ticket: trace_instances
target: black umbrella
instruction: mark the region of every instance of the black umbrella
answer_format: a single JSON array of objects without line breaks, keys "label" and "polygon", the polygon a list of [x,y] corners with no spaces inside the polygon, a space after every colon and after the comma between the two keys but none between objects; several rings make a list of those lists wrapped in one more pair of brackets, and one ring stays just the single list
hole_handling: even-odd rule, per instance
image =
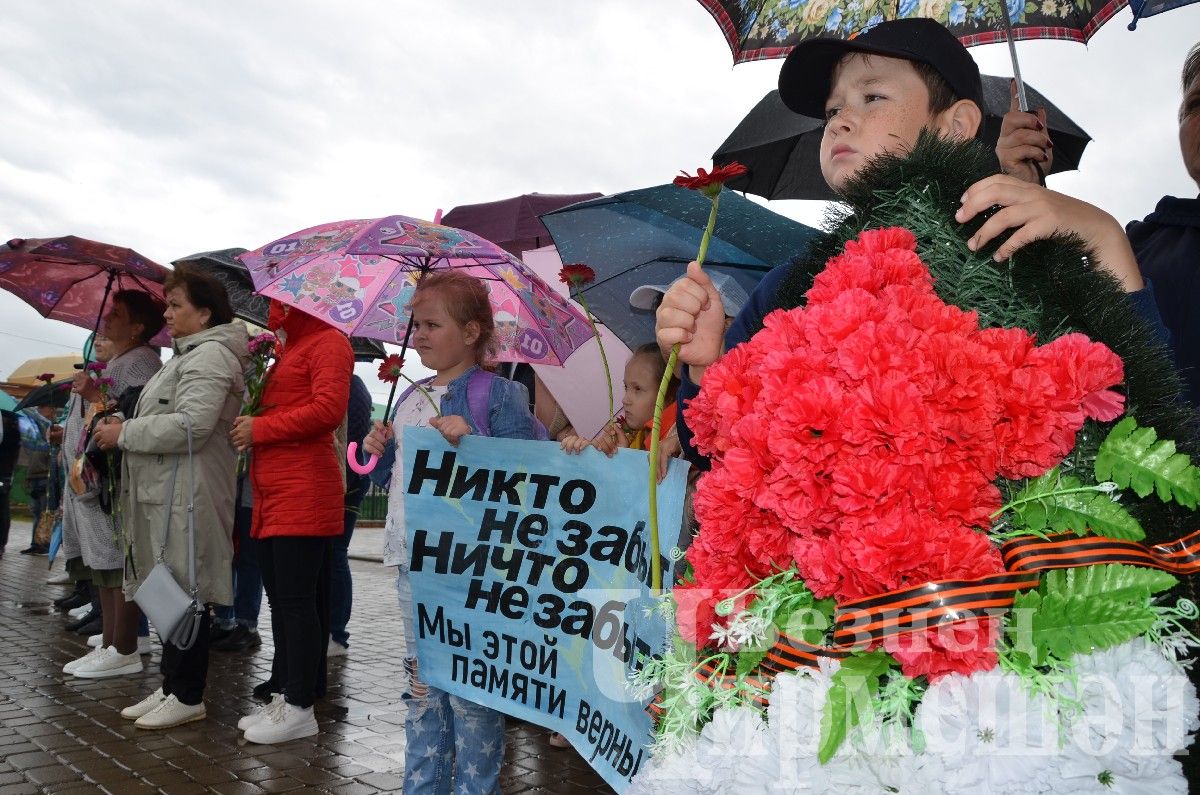
[{"label": "black umbrella", "polygon": [[[837,199],[820,173],[819,148],[824,126],[822,121],[796,114],[784,105],[777,90],[772,90],[750,111],[713,155],[714,164],[721,166],[737,160],[748,168],[748,174],[725,183],[729,188],[773,199]],[[1048,131],[1055,148],[1052,173],[1076,169],[1091,137],[1031,86],[1027,85],[1030,107],[1046,107]],[[998,140],[1002,118],[1010,109],[1009,77],[983,75],[984,116],[981,138],[992,149]]]},{"label": "black umbrella", "polygon": [[[231,248],[193,254],[173,261],[175,265],[187,263],[203,268],[225,286],[235,315],[244,320],[262,327],[266,326],[269,309],[269,299],[255,292],[251,278],[245,266],[236,257],[248,250],[242,248]],[[357,361],[368,361],[385,358],[388,354],[380,341],[352,336],[350,340]]]},{"label": "black umbrella", "polygon": [[18,411],[30,408],[35,408],[48,405],[60,410],[65,407],[71,394],[72,379],[63,379],[58,381],[43,384],[30,392],[15,406],[14,411]]}]

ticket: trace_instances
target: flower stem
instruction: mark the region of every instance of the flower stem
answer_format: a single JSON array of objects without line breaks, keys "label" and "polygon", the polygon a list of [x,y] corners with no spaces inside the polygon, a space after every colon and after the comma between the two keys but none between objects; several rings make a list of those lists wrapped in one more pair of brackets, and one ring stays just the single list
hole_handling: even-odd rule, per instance
[{"label": "flower stem", "polygon": [[614,414],[613,385],[610,367],[599,331],[582,290],[576,288],[575,298],[582,306],[598,345],[600,355],[606,378],[608,389],[607,393],[609,409],[609,415],[610,421]]},{"label": "flower stem", "polygon": [[[401,375],[414,389],[422,394],[434,409],[437,416],[442,416],[440,408],[434,401],[429,392],[419,384],[406,375],[401,372]],[[387,416],[385,413],[385,423],[387,420]],[[395,387],[393,382],[393,392]],[[391,401],[389,396],[389,406]]]},{"label": "flower stem", "polygon": [[[678,361],[680,345],[676,343],[672,347],[658,391],[656,399],[652,425],[649,458],[649,510],[651,573],[651,593],[657,596],[662,590],[662,578],[657,504],[658,460],[662,414],[664,407],[666,393]],[[702,267],[706,257],[710,241],[714,231],[720,197],[718,193],[710,198],[711,204],[710,212],[700,245],[696,263]]]}]

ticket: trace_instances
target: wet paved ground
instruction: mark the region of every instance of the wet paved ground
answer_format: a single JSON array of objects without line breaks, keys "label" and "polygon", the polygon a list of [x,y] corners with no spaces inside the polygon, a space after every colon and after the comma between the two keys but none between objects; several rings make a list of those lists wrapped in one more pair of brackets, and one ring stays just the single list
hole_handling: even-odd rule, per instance
[{"label": "wet paved ground", "polygon": [[[377,562],[352,560],[355,587],[350,656],[330,660],[328,696],[316,706],[321,735],[277,746],[247,745],[236,729],[237,720],[257,705],[250,697],[251,688],[267,677],[271,652],[268,630],[260,649],[243,653],[213,652],[206,695],[207,720],[160,732],[140,730],[119,717],[118,710],[141,699],[159,685],[157,641],[144,674],[105,680],[82,680],[63,676],[61,665],[86,653],[85,638],[64,631],[65,617],[50,604],[67,586],[46,586],[46,558],[18,555],[29,539],[29,524],[15,521],[0,567],[0,795],[11,793],[197,793],[328,792],[349,794],[400,791],[404,753],[404,706],[396,686],[400,678],[394,581]],[[574,751],[549,747],[546,729],[510,721],[508,749],[501,782],[504,793],[579,793],[612,792]],[[372,532],[363,532],[351,551],[370,549]],[[261,626],[270,625],[265,599]]]}]

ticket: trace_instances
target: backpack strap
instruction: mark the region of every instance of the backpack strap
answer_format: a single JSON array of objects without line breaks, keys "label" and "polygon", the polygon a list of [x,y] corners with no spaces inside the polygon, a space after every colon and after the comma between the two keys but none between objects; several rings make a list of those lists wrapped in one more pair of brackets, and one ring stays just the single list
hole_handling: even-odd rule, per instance
[{"label": "backpack strap", "polygon": [[469,412],[480,435],[491,436],[489,414],[492,379],[498,376],[484,370],[478,369],[470,375],[467,387],[467,399]]}]

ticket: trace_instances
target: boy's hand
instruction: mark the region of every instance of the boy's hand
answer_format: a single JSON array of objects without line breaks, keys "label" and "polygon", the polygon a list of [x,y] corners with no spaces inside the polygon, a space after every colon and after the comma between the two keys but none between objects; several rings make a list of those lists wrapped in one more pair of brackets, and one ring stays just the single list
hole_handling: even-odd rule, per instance
[{"label": "boy's hand", "polygon": [[572,432],[562,436],[560,443],[561,449],[565,452],[571,454],[577,454],[590,445],[590,441]]},{"label": "boy's hand", "polygon": [[1113,217],[1093,205],[1010,176],[996,175],[977,182],[966,191],[954,219],[964,224],[983,211],[998,205],[1001,209],[985,222],[968,242],[969,249],[976,252],[1008,229],[1015,230],[994,254],[995,261],[1003,261],[1029,243],[1059,233],[1074,233],[1080,236],[1094,253],[1098,265],[1119,280],[1127,293],[1144,288],[1143,279],[1122,227]]},{"label": "boy's hand", "polygon": [[454,446],[457,446],[463,437],[471,433],[470,426],[461,415],[449,415],[430,418],[430,426],[440,431],[447,441]]},{"label": "boy's hand", "polygon": [[381,421],[375,421],[374,425],[372,429],[364,440],[362,446],[364,451],[370,455],[383,456],[387,444],[393,437],[393,432],[390,424],[385,423]]},{"label": "boy's hand", "polygon": [[1034,112],[1022,112],[1019,107],[1016,84],[1014,80],[1010,84],[1011,101],[1010,110],[1002,119],[1000,134],[995,151],[1003,173],[1029,183],[1041,184],[1035,163],[1040,166],[1043,174],[1049,174],[1053,161],[1053,144],[1048,133],[1045,108],[1039,108]]},{"label": "boy's hand", "polygon": [[692,261],[688,266],[686,277],[678,280],[668,289],[656,313],[656,336],[659,346],[665,351],[680,342],[679,361],[689,365],[691,378],[698,383],[706,367],[714,362],[722,353],[725,324],[725,314],[720,296],[709,277],[696,262]]}]

